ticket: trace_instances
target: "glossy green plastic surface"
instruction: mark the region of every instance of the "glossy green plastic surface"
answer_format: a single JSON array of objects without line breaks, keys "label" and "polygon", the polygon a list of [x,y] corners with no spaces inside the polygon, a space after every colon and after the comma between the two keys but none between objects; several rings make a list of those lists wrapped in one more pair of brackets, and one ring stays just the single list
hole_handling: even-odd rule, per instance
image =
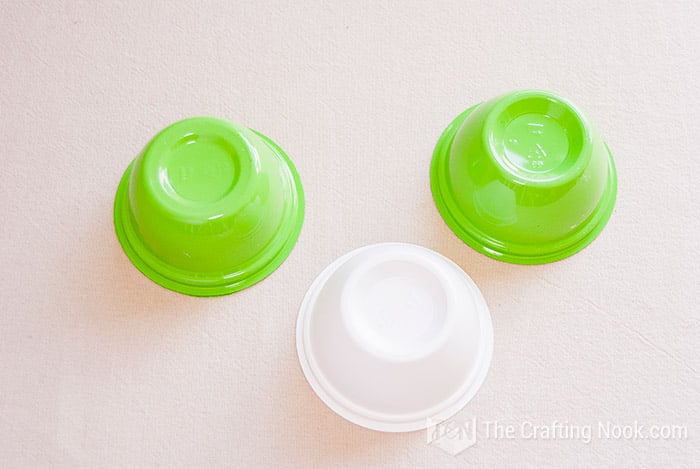
[{"label": "glossy green plastic surface", "polygon": [[468,109],[454,120],[443,133],[436,146],[431,165],[431,186],[435,203],[442,217],[459,238],[478,251],[495,259],[520,264],[538,264],[556,261],[572,255],[585,247],[601,232],[611,215],[616,197],[617,181],[614,163],[608,148],[585,118],[572,104],[560,97],[544,91],[524,90],[501,96]]},{"label": "glossy green plastic surface", "polygon": [[194,296],[214,296],[228,294],[250,286],[272,273],[288,256],[300,233],[304,212],[304,198],[300,179],[292,163],[278,146],[259,133],[223,120],[206,117],[196,117],[172,124],[155,136],[125,172],[115,196],[114,217],[116,234],[125,252],[134,265],[151,280],[171,290]]}]

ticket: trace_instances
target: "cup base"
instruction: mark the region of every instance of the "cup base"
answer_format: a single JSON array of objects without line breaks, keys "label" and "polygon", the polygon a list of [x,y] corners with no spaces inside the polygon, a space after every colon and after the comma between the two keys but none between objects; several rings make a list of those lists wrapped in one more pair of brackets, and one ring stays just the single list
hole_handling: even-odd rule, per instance
[{"label": "cup base", "polygon": [[454,138],[461,125],[481,103],[469,108],[454,119],[444,131],[440,137],[434,151],[430,169],[431,191],[438,211],[450,229],[465,243],[480,253],[497,260],[517,264],[544,264],[564,259],[582,250],[594,240],[604,228],[612,213],[616,199],[617,185],[616,171],[612,157],[608,148],[608,178],[605,190],[598,205],[584,225],[573,233],[571,243],[565,243],[566,247],[561,248],[561,243],[557,242],[557,247],[551,247],[545,244],[541,246],[541,252],[535,255],[522,253],[503,245],[494,245],[488,236],[467,220],[460,220],[452,213],[457,203],[451,195],[448,186],[447,167],[450,149]]},{"label": "cup base", "polygon": [[304,196],[300,178],[292,162],[283,150],[271,140],[258,132],[254,132],[274,149],[279,158],[283,159],[292,176],[298,202],[298,211],[295,215],[286,241],[281,249],[273,253],[263,251],[260,257],[267,257],[261,262],[257,258],[254,264],[262,266],[252,269],[235,269],[231,272],[218,275],[204,275],[198,272],[186,272],[167,265],[153,255],[140,240],[132,221],[128,198],[129,180],[133,164],[129,165],[122,178],[116,193],[114,205],[114,224],[117,237],[125,253],[134,266],[149,279],[163,287],[186,295],[204,297],[227,295],[244,289],[264,279],[277,269],[288,256],[295,245],[300,233],[304,216]]}]

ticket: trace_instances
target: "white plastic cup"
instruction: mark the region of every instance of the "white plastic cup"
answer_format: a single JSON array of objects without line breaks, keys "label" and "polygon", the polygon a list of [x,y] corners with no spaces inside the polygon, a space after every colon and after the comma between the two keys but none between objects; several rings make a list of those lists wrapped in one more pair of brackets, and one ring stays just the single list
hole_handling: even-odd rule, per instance
[{"label": "white plastic cup", "polygon": [[297,325],[297,349],[302,369],[310,385],[323,402],[343,418],[369,429],[388,432],[402,432],[420,430],[454,415],[474,396],[486,377],[493,350],[493,330],[488,308],[480,292],[468,275],[449,259],[424,247],[399,243],[383,243],[362,247],[341,257],[328,266],[312,284],[301,305]]}]

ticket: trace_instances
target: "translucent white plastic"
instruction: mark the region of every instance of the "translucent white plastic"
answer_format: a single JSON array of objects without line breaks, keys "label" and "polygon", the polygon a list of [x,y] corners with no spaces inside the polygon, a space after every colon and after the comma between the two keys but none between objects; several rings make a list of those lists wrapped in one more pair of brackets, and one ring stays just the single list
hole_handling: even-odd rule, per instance
[{"label": "translucent white plastic", "polygon": [[303,371],[312,388],[333,411],[352,422],[374,430],[396,432],[419,430],[454,415],[474,396],[486,377],[493,349],[493,335],[491,319],[483,297],[473,281],[452,261],[429,249],[410,244],[384,243],[367,246],[348,253],[329,265],[312,284],[302,303],[297,324],[297,349]]}]

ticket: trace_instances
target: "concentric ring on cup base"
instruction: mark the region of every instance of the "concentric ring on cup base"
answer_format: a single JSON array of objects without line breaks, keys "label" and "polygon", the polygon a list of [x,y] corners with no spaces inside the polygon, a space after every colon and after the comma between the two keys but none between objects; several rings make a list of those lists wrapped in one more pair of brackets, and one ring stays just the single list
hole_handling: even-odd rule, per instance
[{"label": "concentric ring on cup base", "polygon": [[[277,241],[279,248],[274,252],[262,248],[258,256],[242,265],[232,266],[227,272],[217,273],[190,271],[175,267],[157,256],[143,243],[135,224],[129,201],[129,186],[133,168],[138,158],[131,163],[122,177],[116,193],[114,204],[114,222],[116,235],[125,253],[135,267],[147,277],[161,286],[177,292],[193,296],[217,296],[229,294],[246,288],[262,280],[279,267],[288,256],[298,239],[303,221],[304,205],[304,195],[299,176],[292,162],[279,146],[262,134],[248,129],[265,142],[288,173],[293,189],[288,210],[294,210],[288,214],[287,222],[276,235],[285,235],[284,241]],[[213,188],[210,193],[197,192],[186,194],[191,202],[205,208],[212,203],[225,204],[231,188],[222,186]],[[207,119],[229,124],[225,121],[211,118],[193,118],[192,120]],[[230,184],[241,184],[245,187],[246,182],[233,180]],[[187,186],[183,184],[179,191],[188,191]]]},{"label": "concentric ring on cup base", "polygon": [[[335,413],[351,422],[369,429],[386,432],[405,432],[419,430],[452,417],[472,399],[486,378],[493,350],[493,331],[488,309],[480,292],[469,276],[450,260],[424,247],[401,243],[380,243],[359,248],[340,257],[324,269],[307,291],[299,311],[296,336],[297,350],[303,373],[317,396]],[[335,349],[331,352],[321,353],[330,344]],[[325,331],[315,330],[326,323]],[[333,366],[334,361],[345,365]],[[365,399],[372,395],[371,403]]]},{"label": "concentric ring on cup base", "polygon": [[[448,161],[452,145],[456,135],[469,116],[484,103],[480,103],[469,108],[454,119],[440,136],[434,151],[430,169],[431,188],[436,207],[449,228],[464,242],[477,251],[497,260],[519,264],[539,264],[557,261],[575,254],[591,243],[600,233],[607,223],[613,211],[617,192],[617,178],[613,159],[607,146],[607,179],[604,191],[596,207],[580,227],[567,238],[551,243],[551,247],[545,243],[540,245],[538,254],[523,254],[483,231],[468,218],[460,214],[458,203],[451,192],[448,174]],[[499,171],[504,171],[514,184],[540,186],[544,187],[558,181],[539,180],[524,173],[513,165],[513,161],[507,156],[498,155],[496,159],[502,162]],[[555,96],[548,93],[542,92],[543,96]],[[577,170],[573,169],[568,173],[573,174]]]}]

